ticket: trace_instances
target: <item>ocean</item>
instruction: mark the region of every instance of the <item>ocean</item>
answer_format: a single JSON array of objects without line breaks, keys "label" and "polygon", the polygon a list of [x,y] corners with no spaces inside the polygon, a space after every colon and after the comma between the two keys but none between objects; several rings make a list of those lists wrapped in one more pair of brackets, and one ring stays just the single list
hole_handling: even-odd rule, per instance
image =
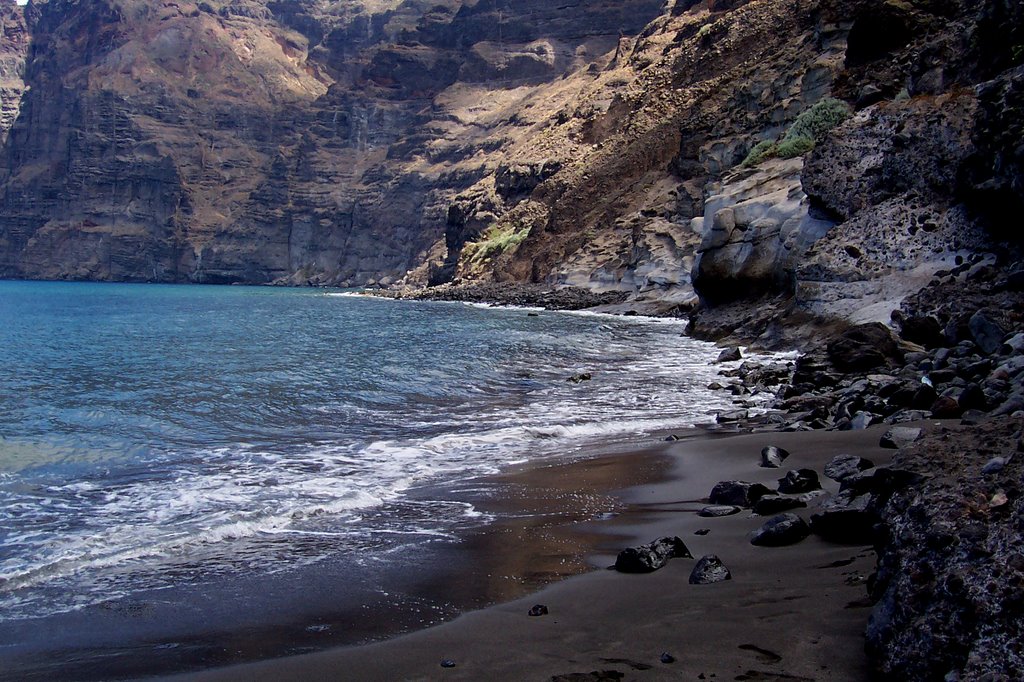
[{"label": "ocean", "polygon": [[716,411],[732,408],[730,394],[705,389],[722,368],[712,364],[718,349],[684,337],[681,321],[397,301],[317,289],[78,283],[0,282],[0,667],[42,677],[75,677],[72,660],[116,644],[121,655],[181,646],[197,630],[286,622],[306,632],[320,627],[326,596],[353,584],[385,591],[376,576],[434,542],[457,542],[461,533],[494,519],[448,491],[517,463],[585,457],[596,443],[631,439],[712,420]]}]

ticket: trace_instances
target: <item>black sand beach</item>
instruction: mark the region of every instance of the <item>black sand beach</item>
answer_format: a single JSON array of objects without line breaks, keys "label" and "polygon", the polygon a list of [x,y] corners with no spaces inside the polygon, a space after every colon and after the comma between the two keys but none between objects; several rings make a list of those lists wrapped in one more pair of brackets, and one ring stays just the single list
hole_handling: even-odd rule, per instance
[{"label": "black sand beach", "polygon": [[[869,680],[862,636],[869,611],[864,584],[875,563],[871,547],[830,544],[813,536],[794,546],[775,548],[753,547],[747,536],[766,520],[747,511],[725,518],[700,518],[697,513],[715,482],[736,479],[772,484],[789,467],[819,470],[836,454],[852,452],[884,465],[893,451],[877,447],[883,427],[864,431],[754,434],[726,437],[705,434],[576,463],[528,468],[501,476],[509,491],[527,495],[529,505],[510,494],[501,504],[516,505],[527,513],[517,523],[500,525],[451,549],[452,562],[473,562],[474,568],[429,588],[476,595],[483,600],[512,600],[465,614],[448,623],[375,643],[187,674],[172,679],[221,680],[323,680],[546,679],[568,675],[568,679],[620,679]],[[688,579],[695,560],[676,559],[654,574],[630,575],[602,569],[614,563],[616,550],[667,535],[681,536],[696,557],[716,553],[733,573],[731,581],[710,585],[689,585]],[[759,450],[772,443],[792,452],[783,470],[759,468]],[[601,495],[620,489],[619,515],[612,521],[590,521],[611,503]],[[591,571],[523,596],[543,583],[581,570],[579,553],[587,553]],[[550,612],[538,618],[526,615],[533,604],[544,604]],[[824,486],[834,492],[838,485],[823,478]],[[816,503],[798,512],[806,519]],[[676,659],[670,663],[660,662],[664,652]]]}]

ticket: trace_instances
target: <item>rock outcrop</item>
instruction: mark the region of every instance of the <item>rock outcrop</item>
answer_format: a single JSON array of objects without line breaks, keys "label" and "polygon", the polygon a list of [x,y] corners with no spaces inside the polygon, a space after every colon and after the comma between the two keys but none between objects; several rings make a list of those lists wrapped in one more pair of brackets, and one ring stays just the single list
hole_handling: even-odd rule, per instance
[{"label": "rock outcrop", "polygon": [[[925,482],[896,492],[882,512],[886,532],[881,540],[878,571],[870,586],[876,602],[867,631],[867,644],[883,679],[918,681],[941,679],[978,680],[1013,680],[1024,676],[1024,659],[1019,648],[1024,620],[1024,564],[1020,556],[1022,499],[1018,492],[1021,473],[1020,419],[1002,418],[980,427],[980,433],[955,430],[937,434],[898,454],[897,464],[927,475]],[[1000,453],[1007,464],[996,471],[982,471],[992,453]],[[984,453],[974,449],[979,437],[986,447]]]}]

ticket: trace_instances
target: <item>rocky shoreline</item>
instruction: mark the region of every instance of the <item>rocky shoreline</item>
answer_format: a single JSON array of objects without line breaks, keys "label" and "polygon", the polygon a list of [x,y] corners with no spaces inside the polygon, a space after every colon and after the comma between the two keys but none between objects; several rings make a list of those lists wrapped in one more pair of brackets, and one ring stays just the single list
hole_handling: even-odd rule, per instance
[{"label": "rocky shoreline", "polygon": [[[830,542],[874,545],[878,565],[867,583],[872,612],[866,628],[867,651],[876,674],[885,680],[1014,680],[1024,676],[1019,616],[1024,608],[1024,566],[1013,548],[1024,545],[1024,501],[1020,451],[1024,449],[1024,271],[1017,262],[1002,266],[973,262],[936,274],[931,283],[893,314],[892,327],[878,323],[852,325],[821,319],[802,320],[809,330],[830,331],[814,343],[808,333],[797,361],[764,363],[746,359],[709,388],[733,393],[738,409],[718,414],[716,430],[723,433],[838,432],[885,428],[879,444],[897,451],[892,466],[876,468],[866,461],[831,462],[821,471],[794,469],[780,479],[778,491],[740,481],[724,482],[709,496],[709,504],[744,507],[769,519],[756,534],[761,545],[776,546],[796,543],[813,533]],[[458,300],[563,309],[605,306],[615,301],[570,288],[559,290],[533,285],[470,285],[416,293],[418,300]],[[673,552],[655,552],[655,544],[631,550],[662,566]],[[772,391],[777,398],[767,411],[752,413],[752,396]],[[818,473],[837,480],[841,489],[830,497],[822,493]],[[742,359],[740,348],[725,348],[721,361]],[[764,459],[764,466],[786,468],[774,453]],[[784,305],[773,308],[776,324],[785,324]]]},{"label": "rocky shoreline", "polygon": [[554,311],[573,311],[590,309],[622,303],[627,299],[627,295],[619,292],[598,293],[580,287],[554,287],[538,284],[514,283],[472,283],[447,285],[427,288],[404,288],[368,290],[370,294],[389,298],[409,300],[462,302],[525,308],[541,308]]}]

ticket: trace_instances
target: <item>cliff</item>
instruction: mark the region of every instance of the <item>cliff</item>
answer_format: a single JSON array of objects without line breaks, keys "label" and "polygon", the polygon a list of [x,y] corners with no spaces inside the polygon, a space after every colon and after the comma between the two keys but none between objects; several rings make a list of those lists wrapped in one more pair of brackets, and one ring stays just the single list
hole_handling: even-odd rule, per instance
[{"label": "cliff", "polygon": [[[1019,3],[994,0],[979,5],[959,1],[815,0],[570,2],[368,2],[163,2],[48,0],[20,9],[5,3],[7,86],[2,89],[4,121],[14,116],[0,163],[0,275],[9,277],[392,286],[509,281],[578,287],[629,296],[636,307],[677,312],[697,308],[695,334],[718,338],[730,334],[777,343],[771,321],[788,312],[859,321],[882,320],[937,273],[967,259],[1006,257],[1005,242],[1020,243],[1003,216],[1020,214],[1022,185],[1019,154],[1021,38]],[[776,296],[753,313],[736,304]]]},{"label": "cliff", "polygon": [[28,31],[23,10],[12,0],[0,0],[0,145],[6,140],[7,134],[18,115],[24,90],[24,73],[29,41]]},{"label": "cliff", "polygon": [[546,3],[382,2],[169,2],[52,0],[28,5],[31,52],[18,114],[3,150],[0,174],[0,276],[116,280],[362,284],[393,281],[418,264],[443,233],[450,196],[486,174],[490,157],[521,124],[513,113],[538,88],[614,49],[620,31],[636,32],[660,12],[660,1],[564,3],[555,10]]}]

